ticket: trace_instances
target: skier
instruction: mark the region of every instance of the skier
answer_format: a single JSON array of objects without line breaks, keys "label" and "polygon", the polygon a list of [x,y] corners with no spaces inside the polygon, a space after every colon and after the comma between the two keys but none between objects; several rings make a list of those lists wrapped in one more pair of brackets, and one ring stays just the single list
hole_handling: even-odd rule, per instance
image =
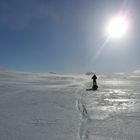
[{"label": "skier", "polygon": [[93,89],[96,85],[97,87],[97,81],[96,83],[97,76],[95,74],[92,76],[93,82]]},{"label": "skier", "polygon": [[98,88],[97,81],[96,83],[97,76],[94,74],[91,79],[93,79],[93,84],[92,88],[88,89],[85,90],[87,91],[91,91],[99,89]]}]

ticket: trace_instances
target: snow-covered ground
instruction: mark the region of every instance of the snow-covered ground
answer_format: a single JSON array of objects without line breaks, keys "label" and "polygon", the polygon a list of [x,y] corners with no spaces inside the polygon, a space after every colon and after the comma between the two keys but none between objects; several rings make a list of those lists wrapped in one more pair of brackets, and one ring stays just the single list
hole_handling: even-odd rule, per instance
[{"label": "snow-covered ground", "polygon": [[140,140],[140,78],[139,74],[135,73],[125,75],[125,74],[106,76],[98,76],[98,81],[99,89],[96,91],[87,91],[84,89],[92,87],[91,76],[81,75],[63,75],[39,73],[32,73],[5,71],[0,71],[0,140]]}]

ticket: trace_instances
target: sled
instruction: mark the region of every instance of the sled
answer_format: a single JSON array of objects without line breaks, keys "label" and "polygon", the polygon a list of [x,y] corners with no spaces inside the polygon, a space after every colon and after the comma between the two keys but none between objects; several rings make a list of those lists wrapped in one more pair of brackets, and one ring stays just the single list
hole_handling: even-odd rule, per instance
[{"label": "sled", "polygon": [[93,91],[98,89],[98,86],[96,85],[95,84],[92,88],[88,89],[85,90],[87,91]]}]

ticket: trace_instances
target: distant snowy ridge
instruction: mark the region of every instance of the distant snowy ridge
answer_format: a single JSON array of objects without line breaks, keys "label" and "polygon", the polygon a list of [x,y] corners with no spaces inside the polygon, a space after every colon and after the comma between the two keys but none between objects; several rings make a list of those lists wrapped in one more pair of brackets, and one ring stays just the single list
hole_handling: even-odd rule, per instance
[{"label": "distant snowy ridge", "polygon": [[133,74],[140,75],[140,69],[133,71]]},{"label": "distant snowy ridge", "polygon": [[24,84],[28,84],[41,85],[52,86],[50,87],[55,86],[59,87],[58,86],[60,85],[61,87],[63,84],[64,88],[66,86],[71,86],[78,85],[82,83],[82,81],[85,82],[85,76],[77,75],[78,76],[72,75],[64,75],[48,73],[37,73],[27,72],[11,71],[5,70],[1,70],[0,73],[0,77],[3,81],[4,80],[8,81],[9,78],[9,82],[15,81],[19,83],[24,82]]}]

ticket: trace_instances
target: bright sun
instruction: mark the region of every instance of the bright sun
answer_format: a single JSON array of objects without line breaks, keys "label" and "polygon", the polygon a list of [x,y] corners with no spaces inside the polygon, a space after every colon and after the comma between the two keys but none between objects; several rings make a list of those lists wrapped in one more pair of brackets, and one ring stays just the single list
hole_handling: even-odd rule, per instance
[{"label": "bright sun", "polygon": [[113,38],[119,38],[123,37],[126,33],[128,29],[129,26],[128,21],[125,17],[121,16],[117,16],[117,17],[111,19],[108,26],[107,30],[110,37]]}]

